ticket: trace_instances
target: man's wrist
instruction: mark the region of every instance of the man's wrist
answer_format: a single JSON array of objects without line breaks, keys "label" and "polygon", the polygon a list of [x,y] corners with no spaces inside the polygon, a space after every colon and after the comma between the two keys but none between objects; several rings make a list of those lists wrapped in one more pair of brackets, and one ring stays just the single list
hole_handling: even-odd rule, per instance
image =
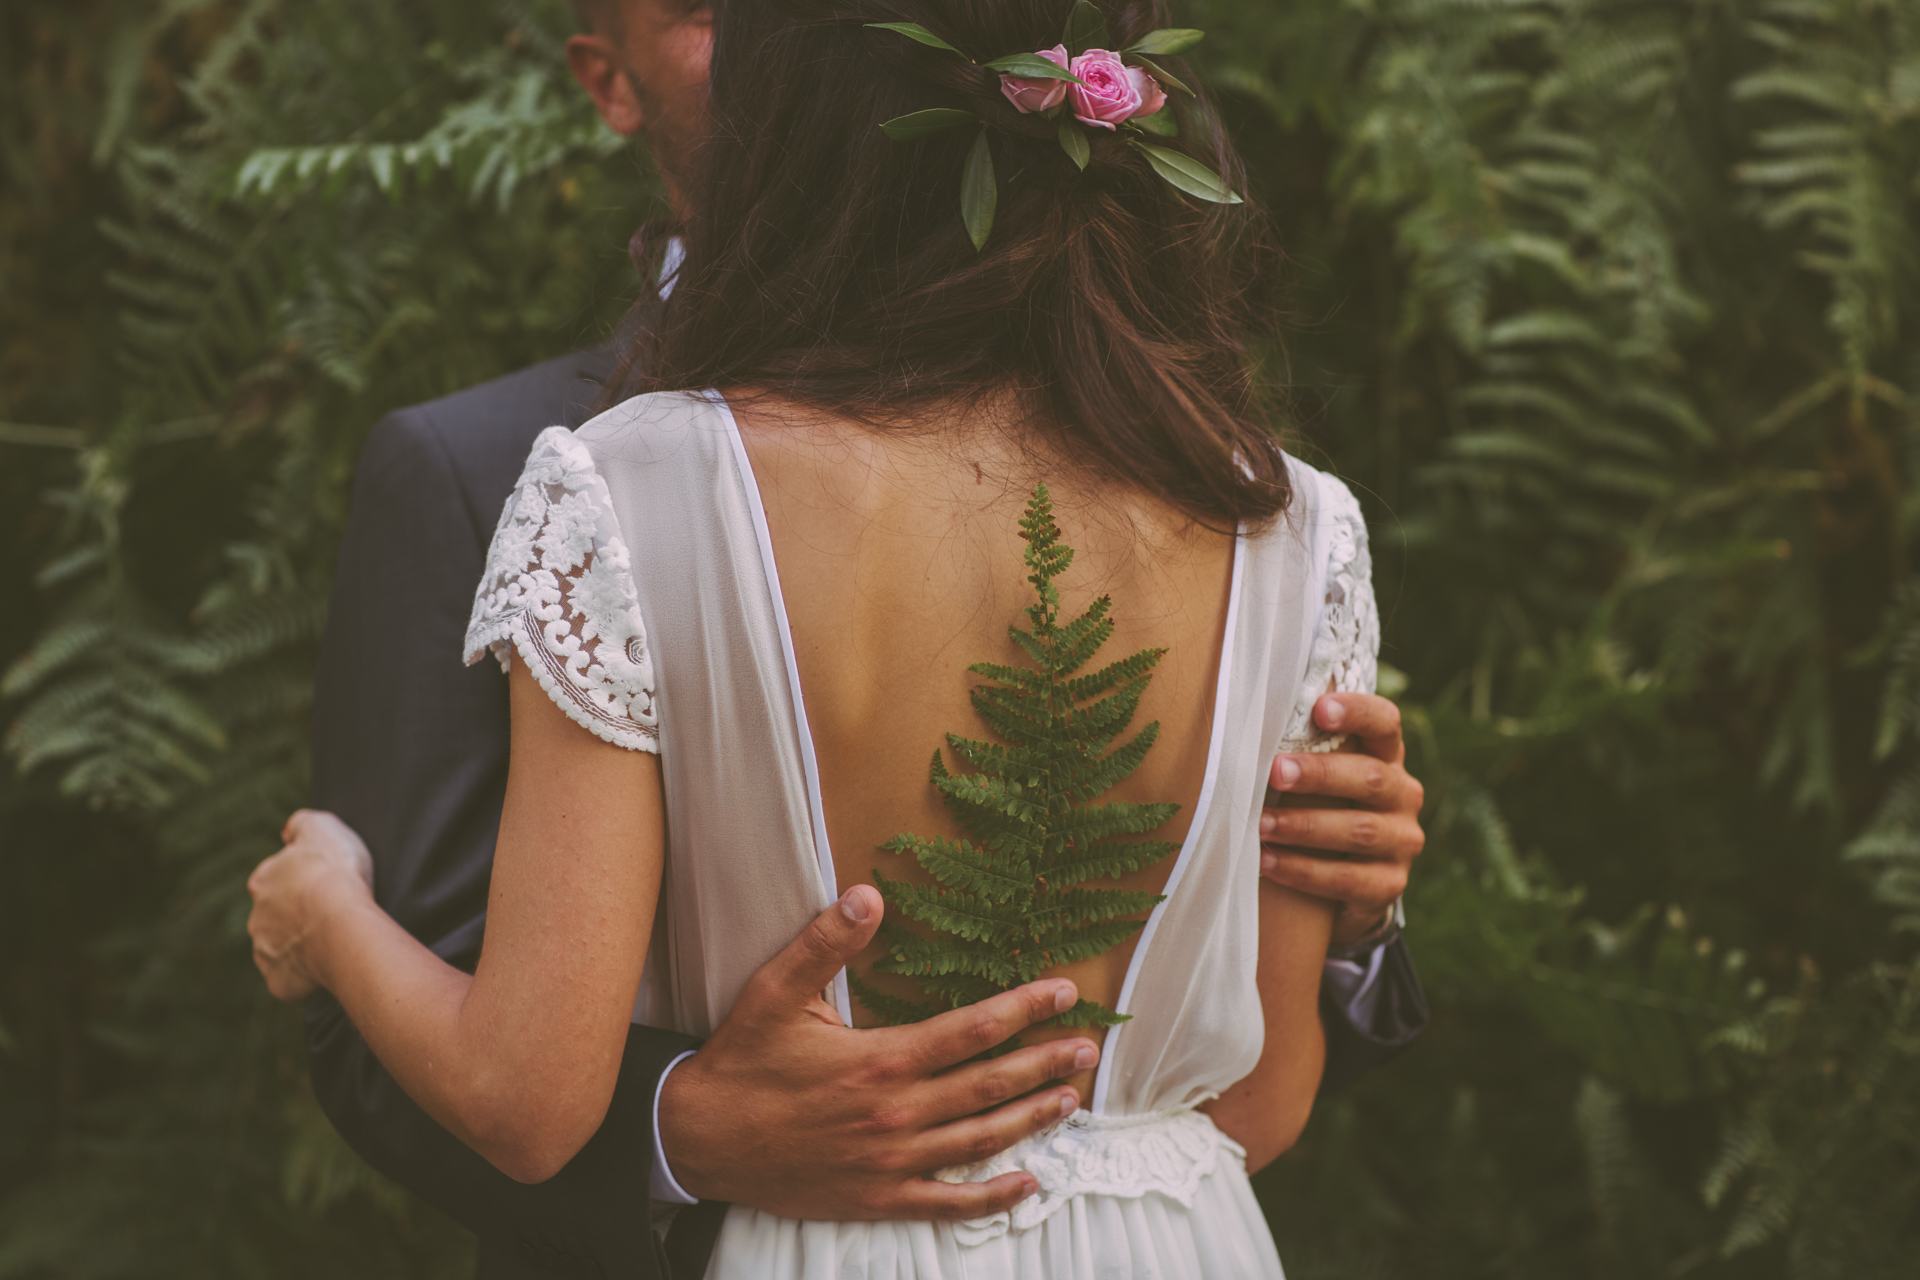
[{"label": "man's wrist", "polygon": [[669,1078],[676,1067],[695,1055],[696,1050],[686,1050],[669,1062],[663,1070],[656,1085],[653,1113],[653,1164],[650,1185],[651,1198],[656,1201],[687,1205],[698,1203],[698,1198],[686,1190],[675,1177],[666,1155],[661,1122],[661,1102]]},{"label": "man's wrist", "polygon": [[1365,959],[1380,948],[1387,945],[1400,936],[1404,929],[1405,921],[1402,899],[1396,898],[1374,925],[1353,940],[1329,946],[1328,959],[1359,961]]},{"label": "man's wrist", "polygon": [[713,1063],[711,1054],[681,1054],[662,1076],[655,1093],[655,1150],[658,1163],[667,1167],[676,1186],[693,1199],[731,1199],[713,1177],[711,1169],[704,1167],[711,1133],[700,1134],[704,1099],[699,1083]]}]

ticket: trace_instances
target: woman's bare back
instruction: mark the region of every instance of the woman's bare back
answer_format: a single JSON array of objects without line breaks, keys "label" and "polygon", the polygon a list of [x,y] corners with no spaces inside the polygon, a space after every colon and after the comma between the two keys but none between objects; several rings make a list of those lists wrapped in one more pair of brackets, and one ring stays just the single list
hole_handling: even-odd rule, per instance
[{"label": "woman's bare back", "polygon": [[[1093,479],[1022,430],[997,425],[977,410],[890,431],[745,395],[733,407],[761,494],[791,626],[838,884],[872,883],[875,868],[891,879],[928,880],[912,860],[877,848],[898,833],[957,836],[962,834],[928,780],[929,759],[947,732],[992,738],[970,704],[971,662],[1027,662],[1006,635],[1033,599],[1017,524],[1036,481],[1047,483],[1064,540],[1077,553],[1059,584],[1066,616],[1075,616],[1102,593],[1112,597],[1115,634],[1095,661],[1102,664],[1146,647],[1166,648],[1133,725],[1160,722],[1160,738],[1139,769],[1109,795],[1114,800],[1178,802],[1182,810],[1152,837],[1178,842],[1185,836],[1202,785],[1233,564],[1232,534],[1200,527],[1165,503]],[[1051,971],[1075,979],[1083,997],[1114,1005],[1135,946],[1131,940],[1103,955]],[[1121,880],[1114,887],[1159,892],[1172,871],[1172,857]],[[875,986],[917,996],[905,980],[879,975]],[[877,944],[854,965],[864,976],[882,952]],[[856,1005],[856,1024],[877,1021]]]}]

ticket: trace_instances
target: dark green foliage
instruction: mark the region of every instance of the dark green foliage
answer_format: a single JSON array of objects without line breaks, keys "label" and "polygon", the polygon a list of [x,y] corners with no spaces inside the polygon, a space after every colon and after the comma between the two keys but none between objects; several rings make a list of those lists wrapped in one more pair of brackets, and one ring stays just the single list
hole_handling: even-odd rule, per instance
[{"label": "dark green foliage", "polygon": [[1440,1015],[1425,1043],[1318,1117],[1300,1147],[1261,1180],[1293,1276],[1901,1276],[1920,1242],[1909,1207],[1920,1145],[1905,1004],[1920,972],[1898,920],[1914,916],[1916,849],[1912,562],[1920,391],[1920,27],[1913,5],[1869,0],[1517,3],[1411,0],[1355,7],[1327,0],[1253,11],[1221,1],[1192,6],[1259,195],[1276,208],[1299,271],[1301,327],[1284,352],[1312,435],[1368,504],[1390,663],[1403,668],[1413,767],[1427,785],[1429,844],[1409,896],[1412,943]]},{"label": "dark green foliage", "polygon": [[[1367,504],[1390,662],[1431,834],[1408,900],[1412,945],[1438,1013],[1426,1039],[1346,1097],[1323,1102],[1301,1145],[1259,1179],[1292,1280],[1797,1280],[1905,1278],[1914,1259],[1920,891],[1920,524],[1920,20],[1909,0],[1189,0],[1173,18],[1210,34],[1192,53],[1297,266],[1293,332],[1263,357],[1300,403],[1295,449],[1335,464]],[[568,18],[557,2],[18,0],[0,22],[0,658],[9,749],[33,768],[0,776],[0,1276],[440,1276],[463,1266],[458,1235],[377,1179],[338,1143],[303,1088],[296,1013],[268,1003],[246,959],[243,875],[305,792],[305,708],[314,637],[358,441],[383,413],[597,339],[637,285],[620,249],[657,206],[646,173],[594,126],[559,57]],[[945,866],[970,893],[986,867]]]},{"label": "dark green foliage", "polygon": [[289,5],[261,0],[111,3],[9,5],[0,50],[0,313],[0,591],[0,717],[12,762],[0,792],[0,1276],[453,1276],[472,1273],[465,1235],[373,1173],[341,1143],[305,1088],[298,1010],[270,1002],[247,961],[245,877],[307,794],[307,719],[314,657],[354,456],[378,416],[603,336],[639,283],[622,252],[631,229],[655,210],[652,180],[595,121],[559,58],[571,18],[558,2]]},{"label": "dark green foliage", "polygon": [[[987,743],[948,733],[946,743],[975,773],[952,775],[936,749],[930,779],[970,841],[899,834],[881,848],[915,858],[938,884],[929,886],[890,880],[876,869],[875,880],[889,907],[929,927],[934,936],[925,938],[888,916],[880,934],[889,949],[875,970],[915,978],[934,1003],[917,1003],[879,994],[850,976],[863,1003],[891,1023],[917,1021],[1032,981],[1046,969],[1101,955],[1139,931],[1145,920],[1123,918],[1151,911],[1164,895],[1085,886],[1085,881],[1143,870],[1176,852],[1173,842],[1124,839],[1158,829],[1178,812],[1178,804],[1088,803],[1133,774],[1158,736],[1157,720],[1120,746],[1164,649],[1143,650],[1089,674],[1076,676],[1112,635],[1111,600],[1103,595],[1078,617],[1062,625],[1056,578],[1071,565],[1075,553],[1061,541],[1044,484],[1031,497],[1020,527],[1037,602],[1025,609],[1033,630],[1009,626],[1009,636],[1035,666],[975,663],[967,671],[996,682],[971,690],[972,706],[1002,742]],[[1083,999],[1049,1023],[1076,1026],[1111,1026],[1128,1019],[1097,1002]]]}]

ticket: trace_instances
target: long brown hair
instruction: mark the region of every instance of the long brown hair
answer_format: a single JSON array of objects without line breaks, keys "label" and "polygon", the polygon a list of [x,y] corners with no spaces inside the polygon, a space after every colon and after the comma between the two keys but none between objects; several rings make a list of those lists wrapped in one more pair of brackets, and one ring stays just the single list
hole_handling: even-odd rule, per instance
[{"label": "long brown hair", "polygon": [[[670,298],[643,330],[617,385],[621,393],[746,385],[875,424],[907,422],[929,405],[1013,392],[1037,428],[1055,434],[1072,457],[1119,481],[1152,492],[1210,524],[1264,523],[1288,503],[1286,469],[1257,402],[1247,342],[1272,320],[1278,254],[1264,218],[1250,206],[1209,205],[1173,191],[1123,137],[1092,128],[1091,161],[1081,173],[1059,148],[1057,120],[1016,112],[989,71],[865,23],[918,22],[979,61],[1056,44],[1072,0],[730,0],[716,7],[710,134],[697,154],[682,262]],[[999,211],[985,249],[976,253],[960,219],[958,191],[971,129],[898,144],[877,129],[882,120],[937,105],[966,109],[988,121],[1000,183]],[[1239,162],[1205,108],[1170,92],[1182,149],[1245,189]],[[1163,2],[1124,0],[1100,4],[1117,49],[1168,23]],[[1189,84],[1191,73],[1176,58],[1167,68]]]}]

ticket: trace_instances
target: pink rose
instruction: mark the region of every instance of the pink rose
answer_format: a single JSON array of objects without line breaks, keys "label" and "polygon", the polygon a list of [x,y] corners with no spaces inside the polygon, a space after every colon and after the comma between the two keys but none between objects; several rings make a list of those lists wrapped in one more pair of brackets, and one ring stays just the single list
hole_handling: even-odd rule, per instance
[{"label": "pink rose", "polygon": [[1163,108],[1166,100],[1166,93],[1149,74],[1138,68],[1128,67],[1127,70],[1142,98],[1142,106],[1129,118],[1154,115]]},{"label": "pink rose", "polygon": [[[1001,79],[1002,91],[1012,105],[1022,113],[1040,113],[1050,110],[1060,104],[1066,95],[1070,82],[1056,79],[1019,77],[1002,74]],[[1035,55],[1064,69],[1068,67],[1069,57],[1064,45],[1056,45],[1053,49],[1037,51]]]},{"label": "pink rose", "polygon": [[1108,50],[1090,49],[1069,63],[1069,70],[1083,81],[1084,85],[1068,85],[1068,97],[1075,117],[1083,123],[1112,130],[1118,124],[1134,117],[1153,114],[1164,105],[1165,95],[1156,82],[1143,71],[1125,65],[1119,54]]}]

